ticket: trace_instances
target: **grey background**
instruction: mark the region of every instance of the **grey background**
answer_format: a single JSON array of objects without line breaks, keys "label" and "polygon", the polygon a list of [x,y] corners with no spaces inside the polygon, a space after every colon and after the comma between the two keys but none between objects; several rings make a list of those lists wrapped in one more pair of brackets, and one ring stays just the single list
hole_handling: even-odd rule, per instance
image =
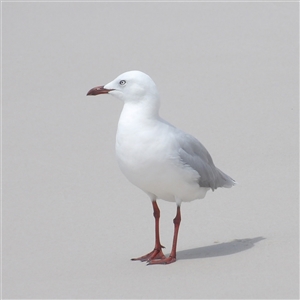
[{"label": "grey background", "polygon": [[[176,3],[4,3],[2,7],[3,127],[3,247],[3,298],[56,298],[230,298],[298,298],[298,214],[298,37],[299,3],[280,2]],[[128,182],[118,169],[114,154],[114,138],[122,104],[110,96],[86,97],[86,92],[94,86],[107,83],[123,72],[135,69],[148,73],[158,85],[162,99],[161,115],[173,124],[194,135],[208,148],[217,166],[237,180],[239,185],[230,190],[219,189],[202,200],[182,205],[182,220],[178,245],[178,262],[167,266],[147,266],[139,262],[131,262],[129,258],[144,254],[152,249],[154,241],[154,225],[151,204],[147,196]],[[168,254],[171,246],[175,205],[159,201],[161,209],[161,238]]]}]

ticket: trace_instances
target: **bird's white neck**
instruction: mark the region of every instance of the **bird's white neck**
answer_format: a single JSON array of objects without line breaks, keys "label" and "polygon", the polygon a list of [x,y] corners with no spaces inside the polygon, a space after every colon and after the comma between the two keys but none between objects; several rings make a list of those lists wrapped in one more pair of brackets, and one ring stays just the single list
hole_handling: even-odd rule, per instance
[{"label": "bird's white neck", "polygon": [[141,120],[145,121],[148,120],[155,120],[159,119],[159,111],[160,103],[159,98],[153,98],[149,99],[146,99],[142,101],[136,102],[129,101],[124,103],[123,109],[120,118],[119,122],[129,122],[133,121],[133,122]]}]

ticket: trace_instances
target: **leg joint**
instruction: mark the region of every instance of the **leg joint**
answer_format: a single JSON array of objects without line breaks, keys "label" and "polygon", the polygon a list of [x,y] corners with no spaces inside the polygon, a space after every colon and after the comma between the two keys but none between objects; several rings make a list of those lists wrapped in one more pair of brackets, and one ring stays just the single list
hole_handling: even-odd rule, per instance
[{"label": "leg joint", "polygon": [[159,218],[160,218],[160,211],[159,210],[155,210],[153,213],[153,215],[156,219]]},{"label": "leg joint", "polygon": [[173,223],[176,224],[180,224],[181,220],[181,216],[179,215],[175,215],[177,216],[173,219]]},{"label": "leg joint", "polygon": [[153,215],[155,218],[156,219],[160,218],[160,211],[158,206],[156,202],[157,201],[153,201],[152,206],[153,204]]},{"label": "leg joint", "polygon": [[174,219],[173,218],[173,222],[175,225],[179,225],[181,221],[180,207],[177,208],[177,213]]}]

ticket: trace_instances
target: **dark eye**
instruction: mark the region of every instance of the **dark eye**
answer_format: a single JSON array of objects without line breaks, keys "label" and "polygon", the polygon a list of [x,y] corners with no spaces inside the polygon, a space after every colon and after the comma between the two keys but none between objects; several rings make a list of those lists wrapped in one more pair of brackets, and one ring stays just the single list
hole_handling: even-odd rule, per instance
[{"label": "dark eye", "polygon": [[124,80],[122,80],[118,83],[121,85],[125,85],[126,83],[126,81]]}]

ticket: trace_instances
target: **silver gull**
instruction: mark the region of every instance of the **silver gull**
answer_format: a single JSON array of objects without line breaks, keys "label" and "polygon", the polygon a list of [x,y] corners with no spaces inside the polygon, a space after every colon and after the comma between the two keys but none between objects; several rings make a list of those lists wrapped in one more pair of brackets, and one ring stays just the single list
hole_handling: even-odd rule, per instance
[{"label": "silver gull", "polygon": [[[155,223],[155,243],[154,250],[147,254],[131,260],[146,261],[150,264],[168,264],[176,261],[176,251],[178,232],[181,220],[180,203],[204,198],[208,190],[214,190],[220,187],[230,188],[235,185],[235,181],[215,166],[209,153],[206,149],[196,138],[173,126],[159,116],[160,99],[157,88],[153,80],[145,73],[138,71],[130,71],[122,74],[112,81],[105,85],[92,88],[86,95],[109,94],[123,101],[124,105],[119,121],[116,137],[116,156],[120,169],[130,182],[145,192],[151,198]],[[159,233],[159,225],[160,211],[156,199],[160,199],[177,203],[176,215],[173,221],[174,225],[173,243],[170,255],[166,258],[163,253]]]}]

